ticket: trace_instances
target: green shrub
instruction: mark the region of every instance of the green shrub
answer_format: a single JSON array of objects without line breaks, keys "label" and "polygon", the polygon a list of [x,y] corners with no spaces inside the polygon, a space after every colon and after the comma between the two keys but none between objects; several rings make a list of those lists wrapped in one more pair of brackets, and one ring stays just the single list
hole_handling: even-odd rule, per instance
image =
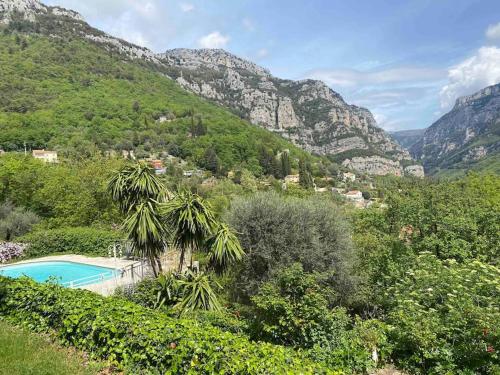
[{"label": "green shrub", "polygon": [[65,289],[54,284],[39,284],[27,279],[14,279],[0,278],[0,284],[4,284],[7,290],[6,295],[0,305],[0,314],[6,317],[13,322],[22,324],[34,330],[41,331],[53,330],[65,344],[73,345],[132,373],[151,373],[194,374],[272,374],[332,374],[337,373],[323,365],[312,361],[307,356],[307,352],[294,350],[266,343],[255,343],[240,335],[222,331],[212,326],[188,319],[174,319],[159,311],[154,311],[120,299],[102,297],[87,291]]},{"label": "green shrub", "polygon": [[76,227],[74,228],[64,228],[58,229],[37,231],[20,238],[19,241],[30,244],[25,252],[27,256],[31,258],[49,255],[56,253],[69,253],[96,256],[108,256],[108,247],[115,242],[123,238],[119,231],[113,231],[84,227]]},{"label": "green shrub", "polygon": [[316,344],[322,345],[335,344],[346,332],[350,323],[350,319],[345,310],[341,308],[330,309],[328,305],[328,296],[325,292],[329,288],[322,288],[318,282],[317,275],[306,274],[300,264],[295,264],[290,267],[280,271],[272,281],[263,284],[256,295],[252,297],[252,301],[255,305],[255,320],[253,331],[256,338],[282,345],[311,348]]}]

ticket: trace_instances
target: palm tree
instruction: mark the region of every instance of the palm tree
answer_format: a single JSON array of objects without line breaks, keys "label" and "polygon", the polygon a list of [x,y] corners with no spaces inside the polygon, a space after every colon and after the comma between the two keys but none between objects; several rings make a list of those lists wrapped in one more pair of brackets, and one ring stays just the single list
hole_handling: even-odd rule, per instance
[{"label": "palm tree", "polygon": [[216,272],[221,273],[232,263],[241,260],[244,254],[245,254],[235,233],[224,223],[220,223],[217,228],[214,235],[208,240],[209,262],[210,266],[214,268]]},{"label": "palm tree", "polygon": [[166,201],[170,194],[152,170],[146,163],[142,162],[134,165],[125,166],[114,175],[109,182],[108,188],[114,200],[118,202],[120,209],[126,216],[123,226],[134,250],[141,256],[148,259],[156,277],[162,270],[159,255],[166,249],[167,227],[161,217],[160,210],[160,204]]},{"label": "palm tree", "polygon": [[192,258],[193,252],[202,249],[206,241],[211,235],[213,230],[216,226],[216,222],[211,206],[198,195],[187,190],[183,190],[176,195],[173,199],[167,202],[162,205],[166,221],[173,232],[172,237],[172,244],[180,250],[179,271],[181,273],[185,260],[187,254],[190,258],[190,265],[192,268]]},{"label": "palm tree", "polygon": [[218,300],[217,295],[214,290],[214,286],[217,290],[223,288],[208,275],[203,272],[194,273],[193,271],[188,270],[181,279],[180,278],[177,282],[182,291],[183,296],[180,302],[176,306],[181,309],[181,314],[191,311],[198,310],[211,310],[220,311],[222,308]]}]

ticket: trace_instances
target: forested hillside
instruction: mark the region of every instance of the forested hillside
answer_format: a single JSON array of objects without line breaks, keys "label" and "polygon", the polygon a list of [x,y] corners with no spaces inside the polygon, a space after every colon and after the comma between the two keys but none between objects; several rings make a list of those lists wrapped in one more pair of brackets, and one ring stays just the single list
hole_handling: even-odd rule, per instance
[{"label": "forested hillside", "polygon": [[188,93],[171,80],[137,61],[124,60],[120,55],[107,52],[89,41],[75,38],[50,37],[12,32],[6,29],[0,37],[0,147],[7,151],[24,149],[25,143],[28,148],[47,148],[59,150],[66,156],[85,157],[97,152],[131,150],[139,157],[147,156],[151,153],[163,152],[190,159],[204,166],[204,156],[210,148],[214,151],[222,167],[228,169],[239,164],[257,174],[262,171],[259,159],[263,148],[272,154],[288,148],[295,157],[307,155],[280,137],[240,119],[226,110]]}]

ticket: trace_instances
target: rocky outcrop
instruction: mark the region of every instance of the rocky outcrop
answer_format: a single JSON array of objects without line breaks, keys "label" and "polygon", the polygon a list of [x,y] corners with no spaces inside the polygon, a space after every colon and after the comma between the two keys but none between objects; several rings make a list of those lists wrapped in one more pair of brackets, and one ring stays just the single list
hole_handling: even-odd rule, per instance
[{"label": "rocky outcrop", "polygon": [[471,168],[475,163],[498,153],[500,149],[500,83],[483,89],[472,95],[458,98],[453,109],[442,117],[426,130],[420,140],[410,148],[413,156],[422,160],[426,171],[432,172],[444,169],[452,169],[456,168],[465,169]]},{"label": "rocky outcrop", "polygon": [[385,159],[394,162],[394,167],[390,168],[365,157],[350,165],[356,166],[358,171],[369,170],[377,174],[386,174],[387,170],[403,173],[402,161],[410,161],[411,157],[408,152],[395,142],[378,126],[372,114],[366,109],[347,104],[341,96],[321,81],[311,80],[293,81],[280,79],[271,75],[269,71],[253,63],[233,55],[223,50],[205,49],[196,50],[184,49],[173,49],[157,56],[168,68],[168,75],[175,79],[183,87],[199,95],[231,108],[242,117],[246,118],[253,123],[280,134],[304,149],[315,154],[336,156],[341,161],[357,156],[383,155]]},{"label": "rocky outcrop", "polygon": [[[53,37],[80,37],[97,44],[105,49],[129,59],[139,59],[151,65],[158,72],[176,80],[180,85],[188,90],[231,109],[237,114],[255,124],[277,133],[290,140],[300,147],[315,154],[333,156],[338,162],[363,156],[357,162],[349,164],[359,171],[368,170],[376,174],[385,174],[387,170],[401,171],[411,158],[408,152],[391,139],[377,124],[371,113],[366,109],[347,104],[341,96],[322,82],[314,80],[291,81],[277,78],[264,68],[219,49],[176,49],[159,54],[111,36],[89,26],[78,13],[63,8],[46,6],[35,0],[0,0],[0,20],[7,24],[13,17],[38,24],[35,31]],[[372,157],[380,156],[396,165],[390,168]],[[54,29],[54,17],[57,17],[58,29]]]}]

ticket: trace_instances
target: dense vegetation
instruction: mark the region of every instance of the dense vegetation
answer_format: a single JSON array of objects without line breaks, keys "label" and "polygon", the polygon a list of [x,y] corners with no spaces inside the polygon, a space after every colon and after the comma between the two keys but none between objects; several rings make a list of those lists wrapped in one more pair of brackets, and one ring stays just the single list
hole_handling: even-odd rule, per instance
[{"label": "dense vegetation", "polygon": [[183,90],[173,81],[154,69],[139,62],[126,61],[118,54],[114,54],[84,39],[47,37],[35,34],[19,34],[7,28],[0,38],[0,146],[7,151],[28,148],[46,148],[59,150],[64,155],[79,158],[105,152],[135,151],[137,158],[163,152],[189,159],[208,169],[214,166],[226,171],[236,166],[242,166],[256,174],[262,173],[263,167],[259,161],[262,148],[274,154],[288,148],[294,157],[306,157],[305,153],[280,137],[240,119],[226,110],[209,103]]},{"label": "dense vegetation", "polygon": [[92,353],[96,357],[102,358],[133,373],[149,370],[153,373],[230,373],[263,374],[272,371],[276,373],[334,373],[309,360],[304,353],[265,343],[253,343],[243,336],[224,332],[209,325],[190,320],[169,318],[164,314],[118,299],[106,299],[89,292],[69,290],[53,285],[41,285],[25,280],[13,280],[1,279],[3,288],[0,292],[0,312],[12,321],[29,325],[39,331],[54,329],[62,341]]},{"label": "dense vegetation", "polygon": [[[192,250],[203,271],[198,274],[169,274],[145,281],[132,290],[124,290],[108,309],[158,314],[161,326],[181,326],[188,338],[200,338],[189,345],[208,348],[201,331],[217,335],[236,334],[244,347],[260,340],[277,346],[269,346],[279,366],[290,351],[281,348],[288,347],[303,351],[308,360],[325,369],[364,373],[390,362],[415,374],[494,374],[498,370],[499,326],[500,179],[494,175],[470,175],[454,181],[409,180],[397,178],[375,179],[376,189],[370,193],[388,206],[383,208],[376,204],[366,210],[356,210],[327,194],[313,197],[311,191],[299,186],[286,190],[273,183],[263,193],[254,177],[218,180],[212,185],[202,185],[200,179],[183,179],[174,173],[160,177],[162,189],[168,188],[177,199],[157,213],[159,220],[165,220],[167,233],[174,234],[185,207],[214,210],[209,220],[224,221],[236,230],[236,235],[246,254],[241,261],[232,264],[219,274],[211,267],[210,250],[216,227],[200,234],[201,242],[194,242],[198,232],[188,231],[176,233],[180,245]],[[54,165],[40,163],[28,157],[4,154],[0,159],[0,192],[4,211],[35,214],[39,220],[22,239],[30,241],[35,255],[69,251],[98,255],[111,242],[127,234],[116,229],[129,213],[118,208],[107,189],[109,180],[125,163],[120,160],[95,158],[77,162],[65,162]],[[37,326],[40,318],[49,316],[25,303],[15,314],[15,320]],[[108,360],[107,351],[138,343],[142,339],[127,330],[98,353]],[[69,308],[68,314],[79,314],[78,327],[107,306],[106,298],[81,310]],[[119,363],[129,366],[170,366],[171,362],[134,363],[125,358]],[[49,292],[25,282],[16,283],[15,292],[32,288],[43,294]],[[70,299],[88,298],[76,292],[52,291]],[[191,297],[200,290],[209,300],[207,305]],[[84,328],[82,342],[93,336]],[[187,349],[182,358],[192,358],[192,352]],[[165,216],[169,211],[173,216],[168,221]],[[14,316],[10,309],[2,315]],[[87,349],[79,340],[77,346]],[[216,310],[204,312],[198,308]]]}]

